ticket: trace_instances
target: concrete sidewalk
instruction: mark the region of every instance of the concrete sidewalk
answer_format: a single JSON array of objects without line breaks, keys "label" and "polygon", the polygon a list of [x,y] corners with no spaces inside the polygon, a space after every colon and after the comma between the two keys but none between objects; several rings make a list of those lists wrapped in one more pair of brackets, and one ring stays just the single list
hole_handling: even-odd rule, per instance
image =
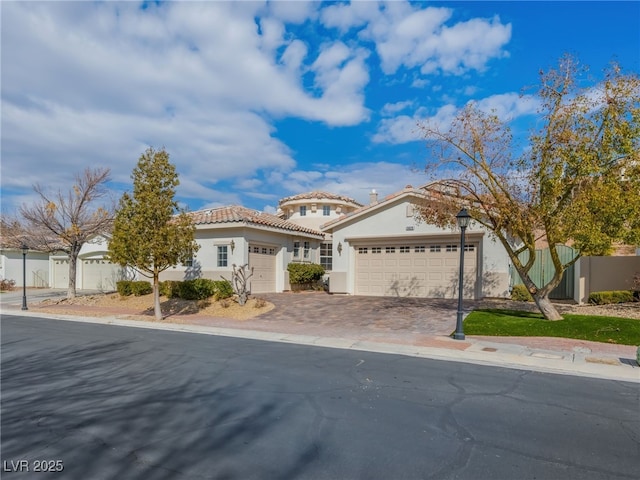
[{"label": "concrete sidewalk", "polygon": [[[127,319],[117,315],[94,317],[44,313],[35,308],[25,311],[20,310],[20,304],[3,302],[0,313],[6,315],[36,316],[62,320],[156,329],[291,343],[323,347],[358,350],[495,366],[523,370],[635,382],[640,383],[640,369],[635,360],[636,347],[555,338],[505,337],[468,337],[464,340],[455,340],[442,333],[417,331],[407,327],[389,330],[378,322],[358,328],[346,320],[337,325],[329,319],[313,328],[303,321],[296,321],[294,317],[285,318],[287,308],[279,308],[248,321],[235,321],[228,319],[203,317],[199,315],[186,315],[177,323]],[[447,321],[437,322],[421,322],[431,325],[436,324],[453,325],[445,307],[439,313]],[[344,318],[345,311],[338,311],[336,317]],[[300,297],[294,297],[293,308]],[[394,318],[390,323],[397,326]]]}]

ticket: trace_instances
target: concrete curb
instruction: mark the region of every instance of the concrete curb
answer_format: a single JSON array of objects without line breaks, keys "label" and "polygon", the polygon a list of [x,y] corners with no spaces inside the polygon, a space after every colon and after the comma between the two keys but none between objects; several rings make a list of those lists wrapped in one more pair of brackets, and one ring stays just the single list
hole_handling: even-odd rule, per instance
[{"label": "concrete curb", "polygon": [[[51,319],[137,328],[156,329],[170,331],[241,338],[263,341],[271,341],[328,348],[344,349],[433,359],[547,373],[580,376],[640,383],[640,367],[632,361],[613,364],[612,357],[602,358],[601,362],[596,358],[589,361],[590,355],[572,352],[563,352],[535,349],[509,343],[494,343],[476,340],[468,336],[465,343],[470,345],[465,349],[459,349],[460,343],[446,337],[436,338],[441,346],[423,346],[355,339],[302,335],[239,329],[168,323],[164,324],[121,319],[116,317],[82,317],[42,313],[2,308],[0,315],[34,316]],[[451,342],[451,348],[446,348],[447,342]]]}]

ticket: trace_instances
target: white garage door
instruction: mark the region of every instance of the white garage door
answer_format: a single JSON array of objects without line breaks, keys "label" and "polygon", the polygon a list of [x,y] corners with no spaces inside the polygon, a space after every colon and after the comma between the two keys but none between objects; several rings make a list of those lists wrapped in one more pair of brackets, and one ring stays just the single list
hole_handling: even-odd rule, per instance
[{"label": "white garage door", "polygon": [[116,288],[116,282],[121,279],[120,274],[121,268],[104,259],[88,259],[82,261],[82,286],[79,288],[86,289],[108,291],[114,291]]},{"label": "white garage door", "polygon": [[[380,296],[403,296],[433,298],[457,298],[459,267],[459,245],[444,243],[423,243],[402,245],[356,246],[356,284],[355,293],[359,295]],[[477,244],[466,244],[465,248],[464,275],[464,287],[463,294],[465,298],[475,298],[477,251]]]},{"label": "white garage door", "polygon": [[276,248],[264,245],[250,244],[249,249],[249,268],[253,268],[253,275],[250,279],[252,294],[276,292]]},{"label": "white garage door", "polygon": [[53,288],[62,288],[66,289],[69,285],[69,260],[53,260]]}]

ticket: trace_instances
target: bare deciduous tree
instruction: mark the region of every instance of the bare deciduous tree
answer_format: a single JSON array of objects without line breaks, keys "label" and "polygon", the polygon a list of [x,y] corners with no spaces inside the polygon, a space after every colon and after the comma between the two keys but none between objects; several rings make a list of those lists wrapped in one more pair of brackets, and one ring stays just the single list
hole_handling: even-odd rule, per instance
[{"label": "bare deciduous tree", "polygon": [[33,185],[40,199],[32,205],[23,205],[19,211],[25,222],[24,226],[28,231],[28,236],[33,247],[52,252],[57,251],[65,252],[69,258],[69,280],[67,298],[76,297],[76,276],[78,256],[83,245],[94,236],[110,232],[113,219],[113,205],[97,205],[98,202],[106,197],[108,193],[105,184],[110,180],[110,170],[106,168],[86,168],[83,172],[75,175],[73,185],[66,193],[61,190],[50,196],[40,184]]}]

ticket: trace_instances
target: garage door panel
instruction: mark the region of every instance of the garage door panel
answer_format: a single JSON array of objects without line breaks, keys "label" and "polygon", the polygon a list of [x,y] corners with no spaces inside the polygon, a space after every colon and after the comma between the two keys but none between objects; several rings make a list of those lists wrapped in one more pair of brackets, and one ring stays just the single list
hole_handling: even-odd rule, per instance
[{"label": "garage door panel", "polygon": [[[459,260],[459,251],[440,245],[431,245],[422,243],[418,245],[409,245],[395,248],[382,245],[368,248],[371,253],[361,252],[356,256],[356,294],[367,295],[406,296],[444,298],[457,298],[457,291]],[[464,293],[465,298],[473,298],[475,294],[475,284],[477,249],[474,245],[473,250],[465,252],[465,277],[474,279]]]},{"label": "garage door panel", "polygon": [[106,291],[112,291],[116,289],[116,284],[121,278],[121,269],[118,264],[114,264],[104,259],[91,259],[82,261],[82,288],[86,289]]},{"label": "garage door panel", "polygon": [[276,248],[264,245],[250,244],[249,251],[249,267],[253,269],[253,274],[250,280],[252,294],[276,292]]}]

